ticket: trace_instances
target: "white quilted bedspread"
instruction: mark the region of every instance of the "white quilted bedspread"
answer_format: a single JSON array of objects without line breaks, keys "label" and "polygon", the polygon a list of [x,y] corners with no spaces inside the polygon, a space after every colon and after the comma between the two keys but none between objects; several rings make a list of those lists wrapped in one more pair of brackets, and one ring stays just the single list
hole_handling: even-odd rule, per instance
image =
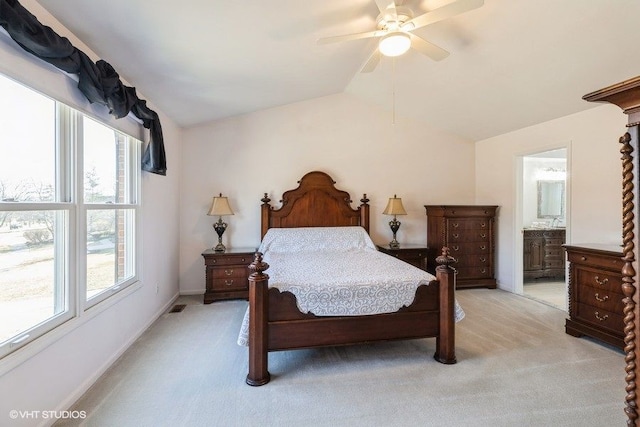
[{"label": "white quilted bedspread", "polygon": [[[270,266],[266,272],[269,276],[269,287],[274,287],[283,292],[288,291],[294,294],[301,312],[314,314],[318,316],[359,316],[394,312],[413,303],[417,287],[436,279],[433,275],[388,255],[378,252],[366,231],[360,227],[338,227],[334,228],[314,227],[289,229],[270,229],[263,241],[259,250],[264,253],[264,259]],[[247,345],[248,335],[248,313],[247,309],[237,344]],[[464,318],[464,312],[456,301],[456,322]]]}]

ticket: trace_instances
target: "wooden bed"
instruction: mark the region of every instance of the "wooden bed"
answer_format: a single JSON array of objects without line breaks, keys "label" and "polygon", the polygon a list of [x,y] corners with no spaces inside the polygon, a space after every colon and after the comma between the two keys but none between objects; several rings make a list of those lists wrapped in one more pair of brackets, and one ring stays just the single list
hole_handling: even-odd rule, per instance
[{"label": "wooden bed", "polygon": [[[435,360],[445,364],[456,364],[454,327],[455,303],[454,295],[455,283],[454,270],[448,265],[455,261],[448,254],[448,249],[443,248],[443,254],[437,258],[436,280],[427,285],[418,286],[414,303],[393,313],[359,316],[317,316],[300,312],[293,294],[268,287],[268,276],[265,272],[269,266],[263,262],[261,253],[256,253],[255,260],[249,267],[252,272],[249,278],[249,370],[246,381],[248,385],[259,386],[269,382],[268,353],[274,351],[327,346],[346,345],[378,341],[432,337],[436,338]],[[362,226],[369,233],[369,202],[365,193],[358,208],[352,209],[349,193],[335,188],[333,179],[326,173],[315,171],[306,174],[299,182],[298,188],[283,193],[280,209],[275,209],[269,204],[270,200],[265,193],[261,206],[262,238],[270,228],[278,227],[347,226]]]}]

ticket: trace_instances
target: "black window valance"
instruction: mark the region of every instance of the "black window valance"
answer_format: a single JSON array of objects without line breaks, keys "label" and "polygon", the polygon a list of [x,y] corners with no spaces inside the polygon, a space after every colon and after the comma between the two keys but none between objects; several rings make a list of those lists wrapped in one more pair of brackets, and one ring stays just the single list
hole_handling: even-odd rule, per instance
[{"label": "black window valance", "polygon": [[144,127],[150,130],[150,141],[145,150],[142,161],[142,169],[155,174],[166,175],[166,159],[161,124],[157,113],[146,106],[146,101],[138,98],[134,87],[125,86],[121,81],[118,74],[110,64],[100,59],[95,63],[83,52],[74,47],[66,37],[61,37],[49,27],[42,24],[16,0],[0,0],[0,24],[18,45],[26,51],[68,73],[77,74],[79,78],[78,88],[91,103],[98,103],[108,107],[110,113],[117,118],[125,117],[130,113],[142,121]]}]

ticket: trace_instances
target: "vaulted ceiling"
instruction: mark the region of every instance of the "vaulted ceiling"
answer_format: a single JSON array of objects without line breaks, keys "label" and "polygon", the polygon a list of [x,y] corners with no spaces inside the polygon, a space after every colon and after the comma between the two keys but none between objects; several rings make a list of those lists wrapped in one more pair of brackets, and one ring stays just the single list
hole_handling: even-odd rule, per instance
[{"label": "vaulted ceiling", "polygon": [[[44,7],[100,57],[113,65],[124,80],[135,85],[140,94],[184,127],[323,96],[345,92],[391,111],[395,92],[395,112],[475,141],[594,107],[580,98],[586,93],[640,74],[640,0],[486,0],[482,7],[420,29],[414,33],[451,52],[446,59],[436,62],[413,50],[394,60],[385,57],[372,73],[359,73],[377,43],[371,39],[319,45],[318,38],[374,30],[379,11],[374,0],[246,0],[242,1],[188,0],[179,3],[174,0],[37,0]],[[405,0],[396,2],[412,9],[417,14],[436,9],[451,0]]]}]

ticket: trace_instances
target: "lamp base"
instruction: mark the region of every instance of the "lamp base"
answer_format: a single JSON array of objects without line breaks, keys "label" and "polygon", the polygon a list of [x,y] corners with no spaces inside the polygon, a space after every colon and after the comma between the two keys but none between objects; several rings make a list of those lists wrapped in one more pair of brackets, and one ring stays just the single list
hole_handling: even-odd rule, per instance
[{"label": "lamp base", "polygon": [[400,247],[399,242],[394,239],[389,243],[389,247],[392,249],[398,249]]},{"label": "lamp base", "polygon": [[219,243],[212,249],[216,252],[224,252],[226,251],[226,247],[221,243]]}]

